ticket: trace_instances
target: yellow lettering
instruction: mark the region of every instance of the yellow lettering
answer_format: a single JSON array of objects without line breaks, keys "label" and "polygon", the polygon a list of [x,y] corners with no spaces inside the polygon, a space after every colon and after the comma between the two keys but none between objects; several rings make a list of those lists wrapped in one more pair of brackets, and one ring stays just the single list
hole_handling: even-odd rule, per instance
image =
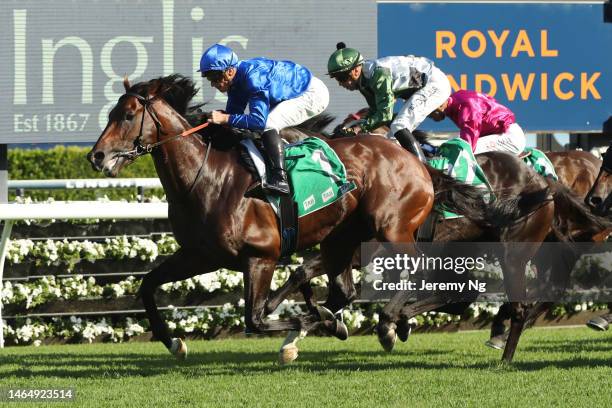
[{"label": "yellow lettering", "polygon": [[544,57],[557,57],[558,55],[558,50],[551,49],[550,51],[548,48],[548,31],[546,30],[541,30],[541,56]]},{"label": "yellow lettering", "polygon": [[517,90],[520,92],[522,100],[527,100],[529,96],[534,82],[535,74],[531,72],[528,76],[527,83],[526,85],[521,74],[515,74],[511,85],[509,82],[508,74],[503,73],[501,76],[504,87],[509,100],[512,101],[515,99]]},{"label": "yellow lettering", "polygon": [[450,31],[436,31],[436,58],[443,58],[443,53],[445,50],[449,58],[457,58],[453,48],[456,44],[456,37],[454,33]]},{"label": "yellow lettering", "polygon": [[548,77],[547,73],[541,73],[541,99],[543,100],[547,100],[548,98],[548,94],[547,83]]},{"label": "yellow lettering", "polygon": [[496,33],[492,30],[488,30],[488,33],[495,46],[495,56],[498,57],[498,58],[502,56],[502,51],[503,45],[506,40],[508,36],[510,31],[508,30],[504,30],[499,38]]},{"label": "yellow lettering", "polygon": [[534,57],[535,55],[534,51],[528,36],[527,32],[524,30],[520,30],[514,45],[511,55],[511,57],[516,57],[519,52],[526,52],[530,57]]},{"label": "yellow lettering", "polygon": [[465,74],[461,74],[460,77],[460,84],[458,84],[452,75],[448,74],[447,77],[450,83],[453,90],[453,92],[455,92],[461,89],[467,89],[467,75]]},{"label": "yellow lettering", "polygon": [[[493,97],[497,91],[497,84],[494,77],[488,74],[475,74],[475,89],[477,92],[486,93]],[[483,90],[483,82],[487,82],[489,86],[489,91],[487,92]]]},{"label": "yellow lettering", "polygon": [[571,91],[567,92],[562,91],[560,86],[562,81],[573,81],[574,75],[568,72],[564,72],[557,75],[553,83],[553,89],[555,94],[558,98],[562,100],[566,100],[570,99],[574,96],[574,92]]},{"label": "yellow lettering", "polygon": [[[461,42],[462,49],[465,55],[471,58],[477,58],[483,55],[486,49],[486,39],[484,35],[480,31],[474,30],[469,30],[462,38],[462,44]],[[469,48],[469,42],[471,38],[476,38],[479,43],[477,50],[473,50]]]},{"label": "yellow lettering", "polygon": [[601,72],[595,72],[587,81],[587,73],[581,73],[581,99],[587,99],[587,92],[590,92],[592,94],[594,99],[602,99],[599,93],[593,83],[601,76]]}]

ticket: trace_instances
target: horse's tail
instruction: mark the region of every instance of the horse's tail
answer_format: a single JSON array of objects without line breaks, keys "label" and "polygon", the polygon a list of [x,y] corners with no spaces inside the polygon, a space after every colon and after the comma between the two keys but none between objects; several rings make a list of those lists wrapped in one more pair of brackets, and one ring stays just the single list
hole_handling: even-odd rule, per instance
[{"label": "horse's tail", "polygon": [[518,197],[510,199],[497,199],[490,203],[485,202],[482,189],[463,183],[428,165],[427,169],[432,179],[435,195],[434,199],[436,204],[446,210],[466,217],[478,225],[484,227],[502,228],[511,224],[517,220],[553,200],[547,187],[529,192],[522,193]]},{"label": "horse's tail", "polygon": [[590,210],[579,197],[574,194],[570,189],[558,182],[549,180],[549,186],[552,193],[555,205],[555,214],[552,227],[555,235],[560,241],[571,240],[589,240],[594,236],[604,231],[612,229],[612,222],[606,218],[595,215]]}]

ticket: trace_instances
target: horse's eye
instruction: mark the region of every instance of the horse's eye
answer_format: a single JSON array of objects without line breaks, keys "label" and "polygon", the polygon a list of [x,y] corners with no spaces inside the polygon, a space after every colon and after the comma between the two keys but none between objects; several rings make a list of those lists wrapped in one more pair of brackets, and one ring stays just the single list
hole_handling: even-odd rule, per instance
[{"label": "horse's eye", "polygon": [[132,114],[127,113],[125,116],[125,120],[130,121],[134,118],[134,115]]}]

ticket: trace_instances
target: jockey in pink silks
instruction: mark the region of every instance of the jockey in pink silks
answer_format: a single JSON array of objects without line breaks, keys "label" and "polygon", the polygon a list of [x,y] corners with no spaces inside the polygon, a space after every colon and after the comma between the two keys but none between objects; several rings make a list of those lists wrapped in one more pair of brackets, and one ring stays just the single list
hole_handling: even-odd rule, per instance
[{"label": "jockey in pink silks", "polygon": [[491,97],[485,94],[468,90],[460,90],[451,94],[447,101],[428,116],[437,122],[449,117],[460,129],[459,137],[471,144],[473,153],[477,154],[492,151],[502,151],[517,155],[525,149],[526,143],[524,132],[516,122],[514,113]]}]

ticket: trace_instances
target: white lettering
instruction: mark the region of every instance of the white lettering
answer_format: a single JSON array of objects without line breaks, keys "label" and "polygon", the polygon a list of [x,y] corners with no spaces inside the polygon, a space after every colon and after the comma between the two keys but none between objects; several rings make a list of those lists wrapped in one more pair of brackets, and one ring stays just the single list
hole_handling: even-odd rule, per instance
[{"label": "white lettering", "polygon": [[27,104],[26,72],[27,70],[26,61],[27,19],[27,10],[13,10],[14,30],[14,56],[15,60],[14,73],[14,89],[13,100],[15,105],[23,105]]},{"label": "white lettering", "polygon": [[98,118],[100,129],[104,129],[108,121],[108,113],[115,104],[117,99],[122,95],[123,91],[121,86],[121,93],[113,92],[113,84],[121,84],[123,81],[123,74],[120,75],[115,72],[112,66],[112,52],[114,47],[121,42],[127,42],[133,45],[136,51],[136,66],[131,74],[126,75],[130,81],[141,76],[145,71],[148,65],[148,55],[144,43],[153,43],[153,37],[149,36],[118,36],[105,43],[101,51],[101,67],[104,73],[108,76],[109,80],[104,87],[104,95],[108,102],[101,110]]},{"label": "white lettering", "polygon": [[54,104],[54,58],[57,50],[66,45],[71,45],[75,47],[79,50],[81,56],[82,74],[82,92],[81,103],[90,105],[93,101],[93,54],[90,46],[84,39],[74,36],[62,38],[54,46],[53,39],[42,39],[42,59],[43,71],[42,86],[43,90],[42,97],[42,104]]}]

